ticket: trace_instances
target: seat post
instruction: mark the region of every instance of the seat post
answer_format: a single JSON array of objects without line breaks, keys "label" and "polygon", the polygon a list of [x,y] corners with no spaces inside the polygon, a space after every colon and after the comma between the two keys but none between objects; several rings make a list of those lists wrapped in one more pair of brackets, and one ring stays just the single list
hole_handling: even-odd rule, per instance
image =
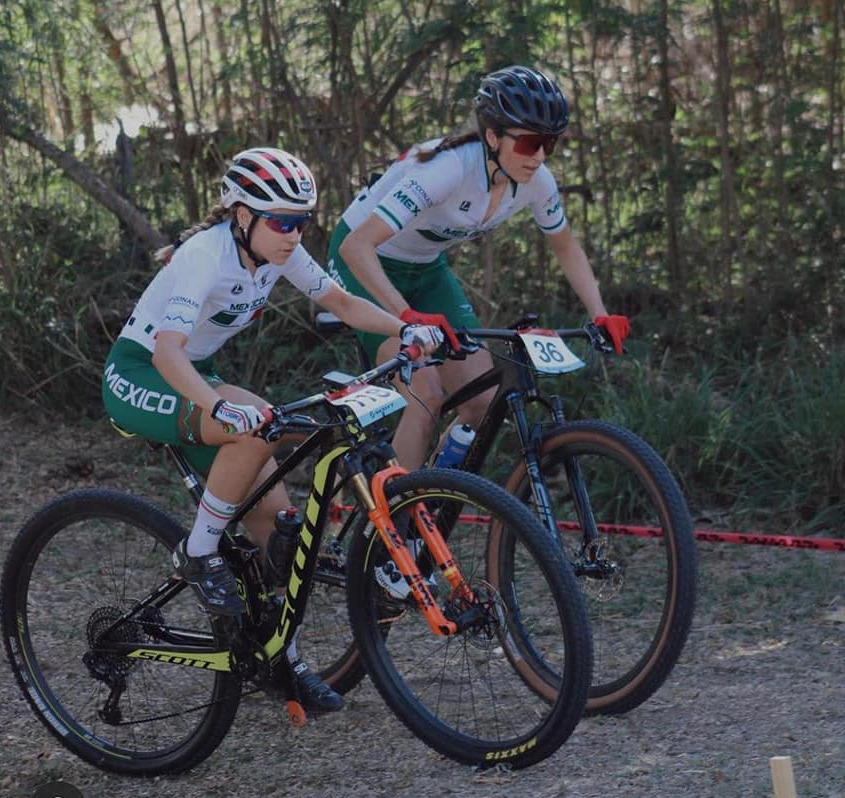
[{"label": "seat post", "polygon": [[194,501],[198,506],[201,500],[203,493],[199,475],[192,467],[179,449],[171,444],[163,444],[164,448],[175,463],[184,483],[188,489]]}]

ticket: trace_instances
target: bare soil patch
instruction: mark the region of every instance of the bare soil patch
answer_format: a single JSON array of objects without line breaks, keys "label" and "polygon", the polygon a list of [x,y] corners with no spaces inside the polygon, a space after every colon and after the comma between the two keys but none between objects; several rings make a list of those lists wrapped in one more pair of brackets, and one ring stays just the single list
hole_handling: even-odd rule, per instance
[{"label": "bare soil patch", "polygon": [[[368,682],[349,696],[343,712],[313,721],[298,731],[288,726],[282,707],[261,694],[245,698],[229,736],[211,758],[192,772],[174,779],[138,780],[102,773],[70,755],[38,722],[21,695],[5,659],[0,667],[0,796],[30,798],[40,784],[61,779],[76,785],[87,798],[284,796],[308,798],[350,796],[502,796],[624,798],[688,796],[730,798],[772,795],[769,757],[791,755],[800,798],[845,798],[845,554],[723,544],[701,544],[698,610],[691,637],[679,664],[657,696],[624,717],[584,719],[568,742],[555,756],[526,771],[479,773],[436,756],[395,720]],[[190,517],[175,470],[139,442],[122,440],[104,423],[65,428],[29,427],[20,419],[0,421],[0,557],[26,517],[46,500],[69,488],[92,485],[129,489]]]}]

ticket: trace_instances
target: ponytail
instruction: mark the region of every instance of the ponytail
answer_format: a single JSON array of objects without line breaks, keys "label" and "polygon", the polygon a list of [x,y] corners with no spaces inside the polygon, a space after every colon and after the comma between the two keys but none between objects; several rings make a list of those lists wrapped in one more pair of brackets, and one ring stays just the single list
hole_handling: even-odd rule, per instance
[{"label": "ponytail", "polygon": [[168,263],[172,257],[176,249],[187,240],[194,235],[205,230],[209,229],[223,221],[229,216],[229,210],[222,205],[219,205],[212,208],[201,222],[193,226],[182,231],[179,235],[175,243],[162,248],[156,251],[153,256],[155,261],[164,265]]},{"label": "ponytail", "polygon": [[419,151],[416,155],[418,162],[425,163],[431,160],[439,153],[448,150],[456,148],[470,142],[480,140],[480,136],[477,130],[473,130],[468,132],[460,134],[449,135],[442,139],[440,143],[435,147],[431,149]]},{"label": "ponytail", "polygon": [[487,129],[491,128],[500,136],[502,127],[490,114],[483,111],[478,111],[475,116],[475,125],[461,133],[446,135],[436,147],[418,152],[416,157],[419,162],[425,163],[433,159],[438,153],[455,148],[474,141],[482,141],[486,152],[487,148],[484,136]]}]

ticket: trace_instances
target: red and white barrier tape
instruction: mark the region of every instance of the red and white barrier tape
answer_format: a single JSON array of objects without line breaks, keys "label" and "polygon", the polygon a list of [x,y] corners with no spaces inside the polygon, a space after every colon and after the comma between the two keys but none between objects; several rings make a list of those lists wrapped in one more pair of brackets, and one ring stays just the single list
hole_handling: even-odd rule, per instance
[{"label": "red and white barrier tape", "polygon": [[[782,535],[753,532],[716,531],[712,530],[696,529],[694,533],[695,539],[702,542],[743,544],[748,545],[762,545],[796,549],[845,552],[845,539]],[[620,534],[644,537],[659,537],[663,534],[658,527],[624,525],[597,524],[599,531],[605,534]],[[334,522],[339,523],[343,512],[351,511],[352,506],[333,505],[331,517]],[[580,523],[571,521],[560,521],[556,524],[561,531],[580,531]],[[466,523],[489,523],[489,517],[464,514],[459,518]]]}]

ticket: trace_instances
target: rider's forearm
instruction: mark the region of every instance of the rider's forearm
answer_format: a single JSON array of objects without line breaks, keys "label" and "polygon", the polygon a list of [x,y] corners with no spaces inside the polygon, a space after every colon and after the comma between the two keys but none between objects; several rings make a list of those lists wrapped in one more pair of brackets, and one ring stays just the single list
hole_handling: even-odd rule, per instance
[{"label": "rider's forearm", "polygon": [[401,320],[366,299],[353,295],[337,286],[333,286],[331,291],[319,300],[319,304],[333,313],[350,327],[368,332],[394,337],[398,337],[403,324]]},{"label": "rider's forearm", "polygon": [[221,397],[203,378],[196,370],[182,347],[176,343],[167,339],[165,334],[160,333],[159,338],[156,342],[156,349],[152,359],[153,364],[162,376],[177,393],[191,400],[204,409],[211,412],[217,402]]},{"label": "rider's forearm", "polygon": [[410,305],[394,286],[383,270],[373,245],[369,241],[359,238],[354,232],[349,234],[340,247],[340,254],[355,276],[366,289],[384,309],[397,316]]},{"label": "rider's forearm", "polygon": [[557,237],[552,237],[552,248],[558,261],[570,285],[586,308],[591,318],[607,314],[600,292],[599,285],[585,252],[570,231],[566,230]]}]

